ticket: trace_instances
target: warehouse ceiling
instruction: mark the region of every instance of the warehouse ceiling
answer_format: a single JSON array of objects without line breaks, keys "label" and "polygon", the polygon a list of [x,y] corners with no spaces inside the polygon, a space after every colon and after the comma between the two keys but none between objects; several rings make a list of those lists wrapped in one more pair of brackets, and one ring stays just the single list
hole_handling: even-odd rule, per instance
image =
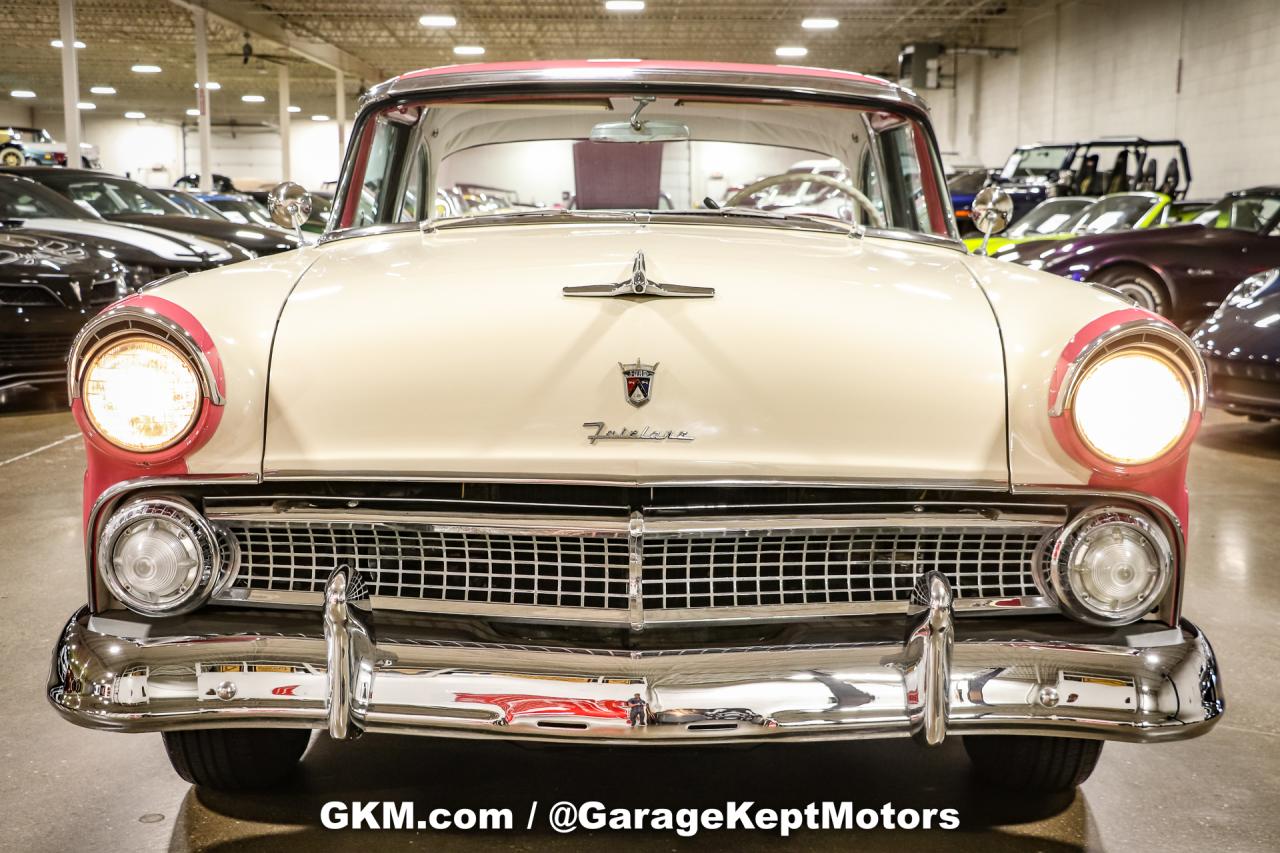
[{"label": "warehouse ceiling", "polygon": [[[979,44],[987,24],[1003,22],[1036,0],[843,0],[647,0],[642,11],[607,11],[604,0],[544,0],[406,3],[401,0],[209,0],[198,3],[209,8],[209,78],[222,86],[212,95],[214,122],[273,123],[277,114],[277,70],[282,63],[290,67],[292,101],[306,115],[334,112],[334,71],[289,51],[282,41],[352,71],[347,77],[347,95],[408,69],[459,62],[562,58],[675,58],[773,63],[782,62],[890,73],[901,45],[913,41],[937,41],[953,47]],[[127,109],[145,112],[150,118],[183,120],[194,103],[194,40],[190,4],[163,0],[76,0],[76,20],[82,100],[95,104],[98,115],[122,115]],[[61,50],[49,44],[59,36],[58,0],[6,0],[0,20],[0,98],[10,98],[13,90],[33,90],[36,111],[61,111]],[[453,16],[453,27],[424,27],[418,22],[422,15]],[[805,29],[801,21],[812,16],[838,20],[835,29]],[[777,58],[777,47],[807,48],[803,58]],[[134,64],[160,65],[160,73],[142,74],[130,70]],[[484,48],[483,56],[455,54],[455,47]],[[115,87],[115,95],[91,94],[94,86]],[[244,103],[243,95],[264,95],[262,103]],[[245,61],[246,42],[253,51]]]}]

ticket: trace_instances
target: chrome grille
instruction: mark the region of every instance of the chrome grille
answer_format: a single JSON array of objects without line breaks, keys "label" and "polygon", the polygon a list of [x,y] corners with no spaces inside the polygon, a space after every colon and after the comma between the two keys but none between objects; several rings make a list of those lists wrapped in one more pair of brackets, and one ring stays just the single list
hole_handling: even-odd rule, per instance
[{"label": "chrome grille", "polygon": [[645,518],[638,511],[629,518],[454,516],[363,510],[341,513],[317,508],[280,512],[267,508],[210,512],[236,543],[238,572],[227,599],[316,604],[332,571],[343,564],[358,569],[377,608],[625,622],[668,622],[903,611],[919,576],[939,569],[951,582],[959,607],[998,607],[1040,599],[1032,570],[1041,545],[1059,525],[1046,518],[923,517]]},{"label": "chrome grille", "polygon": [[239,547],[238,588],[320,594],[331,572],[340,565],[354,566],[362,575],[372,596],[426,601],[578,608],[627,608],[628,550],[626,538],[487,532],[440,531],[416,526],[336,522],[282,523],[245,522],[227,525]]},{"label": "chrome grille", "polygon": [[642,597],[645,610],[845,604],[907,601],[920,573],[939,569],[949,580],[958,599],[1014,598],[1039,595],[1029,571],[1034,554],[1046,531],[986,531],[980,528],[932,529],[872,528],[796,535],[757,533],[723,536],[655,539],[644,542]]}]

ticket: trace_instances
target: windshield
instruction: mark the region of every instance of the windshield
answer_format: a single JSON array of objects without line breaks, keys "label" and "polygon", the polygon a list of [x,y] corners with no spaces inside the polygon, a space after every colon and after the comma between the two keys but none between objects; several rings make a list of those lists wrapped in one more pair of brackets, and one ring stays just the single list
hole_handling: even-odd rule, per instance
[{"label": "windshield", "polygon": [[694,214],[732,208],[786,216],[801,215],[937,234],[952,234],[931,141],[915,122],[889,113],[839,106],[683,98],[592,95],[473,103],[452,102],[387,108],[364,120],[353,142],[357,181],[344,175],[344,196],[335,228],[501,213],[515,215],[549,209],[666,211]]},{"label": "windshield", "polygon": [[989,179],[989,173],[985,170],[974,170],[954,175],[948,182],[948,189],[955,193],[975,194],[985,186]]},{"label": "windshield", "polygon": [[224,218],[217,210],[191,195],[177,190],[158,190],[165,198],[182,210],[184,214],[192,217],[213,220],[220,220]]},{"label": "windshield", "polygon": [[1007,231],[1005,236],[1013,237],[1054,234],[1067,230],[1067,225],[1084,209],[1094,202],[1089,198],[1054,198],[1040,203]]},{"label": "windshield", "polygon": [[1260,231],[1265,227],[1274,225],[1274,221],[1280,213],[1280,196],[1258,195],[1235,195],[1226,197],[1207,208],[1194,218],[1194,223],[1213,228],[1229,228],[1254,232]]},{"label": "windshield", "polygon": [[9,127],[8,131],[18,133],[24,142],[33,143],[51,144],[54,140],[47,130],[38,128],[22,127]]},{"label": "windshield", "polygon": [[59,218],[85,219],[93,216],[52,190],[35,183],[23,180],[0,179],[0,218],[12,219]]},{"label": "windshield", "polygon": [[55,174],[48,173],[40,175],[42,182],[76,202],[86,204],[102,216],[139,214],[154,215],[185,215],[180,208],[153,190],[128,180],[96,177],[82,174]]},{"label": "windshield", "polygon": [[1057,177],[1059,171],[1070,166],[1069,162],[1074,156],[1076,146],[1068,145],[1060,146],[1042,146],[1016,149],[1010,156],[1000,173],[1000,177],[1005,180],[1013,180],[1024,178]]},{"label": "windshield", "polygon": [[1160,196],[1140,194],[1122,194],[1109,196],[1098,200],[1081,212],[1066,230],[1089,234],[1134,228],[1150,210],[1160,203]]},{"label": "windshield", "polygon": [[238,224],[250,224],[276,228],[267,211],[256,202],[250,199],[223,198],[208,198],[207,203],[221,213],[224,218]]}]

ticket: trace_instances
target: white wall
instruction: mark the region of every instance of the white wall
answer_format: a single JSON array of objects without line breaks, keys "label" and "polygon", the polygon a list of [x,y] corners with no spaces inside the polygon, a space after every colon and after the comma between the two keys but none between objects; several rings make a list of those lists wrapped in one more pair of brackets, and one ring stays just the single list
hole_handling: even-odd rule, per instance
[{"label": "white wall", "polygon": [[[281,178],[280,134],[273,128],[244,128],[233,131],[229,128],[215,127],[212,134],[212,152],[213,172],[231,177],[275,181]],[[305,117],[292,120],[290,133],[291,179],[309,188],[318,189],[326,182],[337,180],[340,163],[336,122],[314,122]],[[185,126],[188,172],[200,172],[198,132],[195,124]],[[350,139],[350,122],[344,139]]]},{"label": "white wall", "polygon": [[1017,56],[961,57],[955,88],[923,92],[932,105],[941,146],[953,161],[999,166],[1016,143],[1117,134],[1181,138],[1187,145],[1193,173],[1191,195],[1210,197],[1232,189],[1280,180],[1280,5],[1276,0],[1128,0],[1108,3],[1095,0],[1058,0],[1028,11],[1016,26],[990,30],[984,39],[988,45],[1017,46]]},{"label": "white wall", "polygon": [[[193,124],[185,125],[148,119],[136,120],[98,116],[90,111],[81,114],[83,141],[98,145],[103,168],[112,173],[125,174],[147,185],[167,186],[183,174],[200,171],[198,132]],[[272,127],[243,128],[233,132],[228,128],[214,127],[212,136],[213,172],[233,177],[279,180],[281,165],[279,133]],[[336,180],[340,165],[336,124],[332,122],[315,122],[301,116],[291,123],[292,180],[317,190],[324,182]],[[36,111],[34,123],[47,129],[60,141],[63,137],[63,120],[60,112]],[[32,123],[31,116],[24,116],[22,124]],[[350,121],[345,138],[350,138]]]},{"label": "white wall", "polygon": [[13,99],[5,95],[0,102],[0,125],[32,126],[33,122],[33,109],[23,105],[21,101]]}]

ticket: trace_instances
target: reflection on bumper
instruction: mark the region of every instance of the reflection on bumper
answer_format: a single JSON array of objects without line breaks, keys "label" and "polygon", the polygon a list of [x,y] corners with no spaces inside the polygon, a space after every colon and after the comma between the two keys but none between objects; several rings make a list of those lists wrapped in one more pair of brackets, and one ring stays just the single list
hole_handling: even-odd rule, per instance
[{"label": "reflection on bumper", "polygon": [[1210,644],[1194,625],[1128,635],[1128,644],[1104,645],[1044,640],[1033,631],[986,632],[979,638],[957,636],[951,614],[951,594],[940,574],[925,576],[902,642],[828,642],[798,645],[632,651],[521,645],[418,636],[379,637],[361,602],[350,597],[341,569],[329,583],[322,631],[253,634],[236,631],[130,640],[82,611],[71,618],[55,651],[48,696],[55,709],[79,725],[121,731],[153,731],[220,726],[325,727],[333,737],[352,737],[363,731],[619,743],[698,743],[788,739],[838,739],[909,736],[933,745],[950,734],[1043,734],[1139,741],[1193,737],[1208,730],[1224,710],[1218,670]]}]

